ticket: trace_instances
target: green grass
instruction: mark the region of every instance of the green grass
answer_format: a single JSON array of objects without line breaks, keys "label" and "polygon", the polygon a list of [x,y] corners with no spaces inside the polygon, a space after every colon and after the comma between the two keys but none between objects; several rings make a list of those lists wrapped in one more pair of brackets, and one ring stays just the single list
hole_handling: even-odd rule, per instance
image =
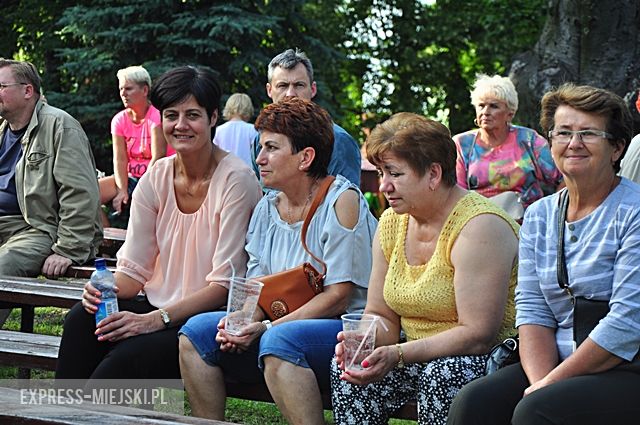
[{"label": "green grass", "polygon": [[[226,415],[226,421],[249,425],[287,425],[287,423],[275,404],[240,399],[231,398],[227,399]],[[66,310],[52,307],[39,307],[35,309],[34,333],[61,336],[62,328]],[[2,329],[18,331],[20,327],[20,309],[14,309]],[[0,367],[0,379],[17,379],[17,367]],[[53,372],[49,371],[32,370],[32,378],[47,379],[53,378]],[[392,419],[389,425],[413,425],[414,421]],[[324,415],[326,424],[334,425],[332,411],[325,411]],[[187,400],[185,406],[185,412],[190,415],[190,407]]]}]

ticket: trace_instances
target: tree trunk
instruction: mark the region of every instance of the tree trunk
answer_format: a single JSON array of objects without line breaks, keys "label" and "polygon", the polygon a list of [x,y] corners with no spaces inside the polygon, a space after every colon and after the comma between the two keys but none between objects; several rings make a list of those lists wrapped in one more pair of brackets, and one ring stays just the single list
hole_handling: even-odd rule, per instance
[{"label": "tree trunk", "polygon": [[640,130],[640,115],[634,106],[640,84],[640,5],[637,0],[619,0],[612,2],[597,0],[550,0],[550,5],[547,20],[539,40],[532,50],[516,56],[510,70],[510,75],[518,91],[520,104],[515,122],[534,128],[539,128],[539,102],[545,92],[565,82],[591,85],[607,89],[625,98],[631,108],[636,131]]}]

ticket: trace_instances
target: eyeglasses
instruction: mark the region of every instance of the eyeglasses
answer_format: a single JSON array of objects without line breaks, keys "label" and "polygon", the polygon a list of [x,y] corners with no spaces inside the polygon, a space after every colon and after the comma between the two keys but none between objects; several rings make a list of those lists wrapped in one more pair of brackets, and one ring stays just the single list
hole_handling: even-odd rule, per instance
[{"label": "eyeglasses", "polygon": [[547,133],[549,138],[553,143],[566,144],[570,143],[574,135],[577,135],[579,140],[583,143],[588,144],[593,144],[597,143],[602,139],[614,139],[611,134],[604,131],[596,130],[580,130],[576,131],[568,130],[552,130]]},{"label": "eyeglasses", "polygon": [[2,91],[6,88],[12,86],[21,85],[25,85],[28,83],[23,83],[17,82],[19,83],[0,83],[0,91]]}]

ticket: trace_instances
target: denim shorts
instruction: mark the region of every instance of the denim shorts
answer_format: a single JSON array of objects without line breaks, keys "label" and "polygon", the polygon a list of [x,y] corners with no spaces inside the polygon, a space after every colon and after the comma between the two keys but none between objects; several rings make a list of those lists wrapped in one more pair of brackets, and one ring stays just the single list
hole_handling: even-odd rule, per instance
[{"label": "denim shorts", "polygon": [[329,368],[337,341],[336,336],[342,329],[342,321],[333,319],[319,319],[297,320],[276,325],[264,333],[259,340],[247,351],[241,354],[221,352],[215,340],[217,325],[227,312],[211,312],[200,314],[189,319],[179,332],[190,340],[204,361],[211,366],[218,366],[223,369],[226,379],[246,383],[262,382],[263,357],[271,355],[299,366],[312,369],[322,389],[329,389]]}]

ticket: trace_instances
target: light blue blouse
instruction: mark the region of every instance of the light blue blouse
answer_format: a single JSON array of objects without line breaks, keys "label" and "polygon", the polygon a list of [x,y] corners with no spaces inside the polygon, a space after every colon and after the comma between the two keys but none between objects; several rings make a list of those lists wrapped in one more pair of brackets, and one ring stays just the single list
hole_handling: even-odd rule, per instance
[{"label": "light blue blouse", "polygon": [[[355,284],[347,312],[355,312],[362,311],[366,303],[366,292],[372,265],[371,246],[377,222],[369,210],[366,200],[355,185],[339,174],[324,200],[314,215],[307,232],[307,247],[327,264],[327,273],[324,286],[348,281]],[[306,261],[311,263],[320,271],[322,266],[311,258],[301,245],[300,234],[303,221],[290,224],[281,219],[276,208],[276,200],[277,192],[269,192],[260,201],[254,210],[249,226],[245,248],[249,256],[247,277],[257,277],[282,271],[299,265]],[[349,189],[357,191],[359,198],[359,219],[354,229],[347,229],[339,223],[334,207],[339,196]]]},{"label": "light blue blouse", "polygon": [[[574,222],[565,223],[565,253],[570,287],[575,295],[598,300],[609,300],[610,312],[588,336],[607,351],[626,360],[633,360],[640,347],[640,185],[623,178],[621,182],[599,207],[585,217]],[[573,330],[573,310],[569,297],[558,285],[556,270],[557,244],[558,193],[538,200],[527,209],[520,234],[518,285],[516,289],[516,325],[533,324],[556,329],[556,340],[561,360],[567,358],[572,352]]]}]

